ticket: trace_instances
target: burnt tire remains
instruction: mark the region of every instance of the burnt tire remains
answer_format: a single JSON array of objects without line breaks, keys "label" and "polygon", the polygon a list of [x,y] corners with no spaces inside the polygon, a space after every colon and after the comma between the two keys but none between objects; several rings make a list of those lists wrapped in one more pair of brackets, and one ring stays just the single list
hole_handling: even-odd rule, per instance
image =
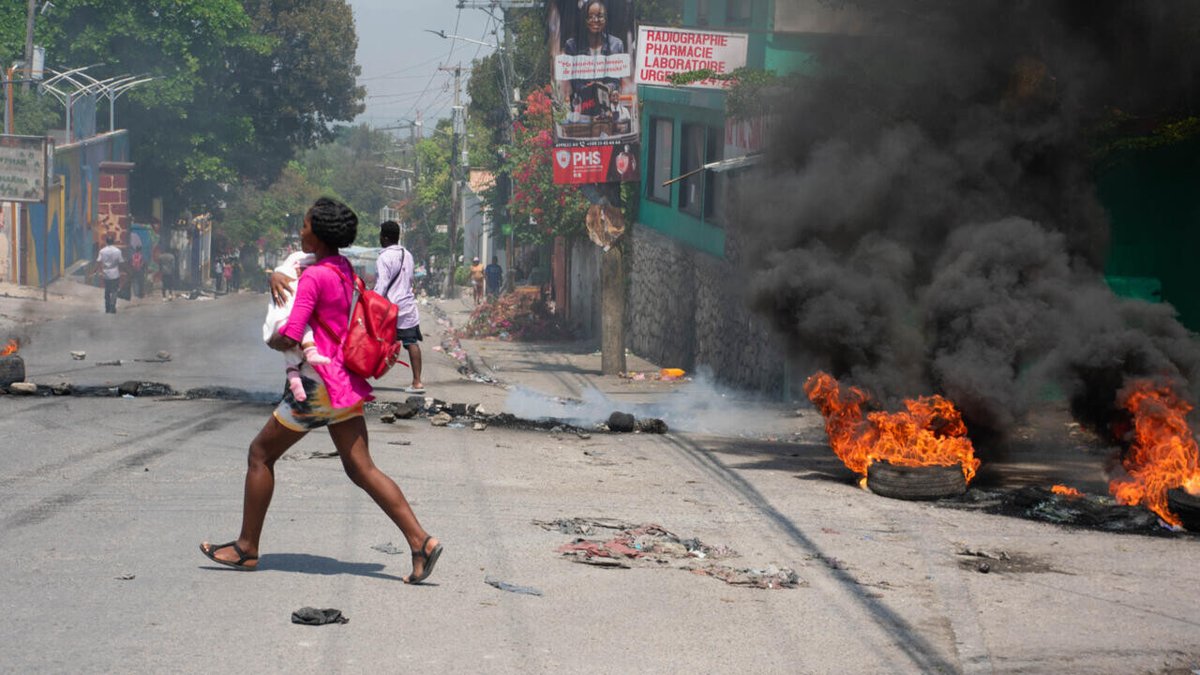
[{"label": "burnt tire remains", "polygon": [[0,357],[0,386],[6,387],[15,382],[21,382],[25,381],[25,369],[22,357],[16,354]]},{"label": "burnt tire remains", "polygon": [[966,490],[966,480],[960,465],[944,466],[902,466],[879,461],[869,464],[867,476],[867,487],[876,494],[887,497],[906,500],[930,500],[962,495]]},{"label": "burnt tire remains", "polygon": [[1169,510],[1180,518],[1184,528],[1191,532],[1200,533],[1200,497],[1192,495],[1182,489],[1175,488],[1167,491],[1167,501]]}]

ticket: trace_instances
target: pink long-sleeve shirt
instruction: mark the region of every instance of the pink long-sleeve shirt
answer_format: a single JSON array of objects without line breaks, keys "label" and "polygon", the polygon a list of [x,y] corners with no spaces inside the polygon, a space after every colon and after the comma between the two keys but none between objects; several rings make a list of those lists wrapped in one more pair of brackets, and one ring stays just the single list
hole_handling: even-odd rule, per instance
[{"label": "pink long-sleeve shirt", "polygon": [[[339,255],[326,258],[304,270],[298,282],[294,305],[287,322],[279,331],[281,335],[300,341],[306,326],[311,325],[318,352],[332,359],[328,365],[312,365],[323,381],[330,397],[330,404],[335,408],[349,407],[365,400],[373,400],[372,388],[366,380],[344,368],[341,343],[347,329],[352,287],[333,270],[335,265],[350,282],[354,277],[353,268],[345,257]],[[332,335],[322,326],[322,322],[337,335]]]}]

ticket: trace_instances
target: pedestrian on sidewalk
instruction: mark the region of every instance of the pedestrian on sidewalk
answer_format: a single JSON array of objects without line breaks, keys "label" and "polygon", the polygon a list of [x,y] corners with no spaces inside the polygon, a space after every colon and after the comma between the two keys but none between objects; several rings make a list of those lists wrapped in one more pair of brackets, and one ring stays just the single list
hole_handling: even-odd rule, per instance
[{"label": "pedestrian on sidewalk", "polygon": [[485,278],[485,268],[478,257],[474,257],[469,271],[469,275],[473,290],[474,304],[477,307],[483,299],[484,284]]},{"label": "pedestrian on sidewalk", "polygon": [[[327,427],[347,476],[368,494],[402,531],[412,551],[413,569],[405,583],[419,583],[430,576],[443,550],[438,540],[424,531],[399,486],[373,463],[369,450],[363,402],[371,399],[371,385],[344,367],[341,344],[348,329],[351,293],[343,278],[354,279],[353,265],[338,251],[355,240],[358,218],[347,205],[322,197],[306,213],[300,235],[302,250],[315,255],[316,263],[305,270],[298,283],[293,309],[287,322],[268,343],[271,348],[282,351],[297,347],[307,325],[318,328],[318,317],[333,330],[322,328],[314,332],[319,350],[333,359],[325,365],[304,364],[301,373],[308,400],[298,403],[287,388],[276,409],[250,445],[245,485],[241,531],[237,539],[223,544],[201,543],[200,550],[210,560],[243,570],[254,570],[258,566],[260,537],[275,485],[274,472],[277,460],[312,429]],[[286,276],[272,275],[272,295],[278,305],[288,297]]]},{"label": "pedestrian on sidewalk", "polygon": [[106,245],[99,250],[96,262],[96,271],[103,277],[105,310],[106,313],[116,313],[116,304],[121,275],[120,266],[125,262],[121,250],[114,245],[115,239],[114,234],[106,233],[105,238]]},{"label": "pedestrian on sidewalk", "polygon": [[499,295],[502,284],[503,270],[499,264],[497,256],[492,256],[491,263],[485,268],[485,272],[487,288],[487,296],[491,299]]},{"label": "pedestrian on sidewalk", "polygon": [[380,245],[384,247],[377,259],[377,276],[374,290],[387,298],[398,307],[396,340],[407,350],[413,380],[411,386],[404,391],[415,394],[424,394],[425,390],[421,377],[422,365],[420,343],[423,339],[420,329],[419,312],[414,289],[415,269],[413,257],[399,242],[399,224],[393,221],[386,221],[380,225]]}]

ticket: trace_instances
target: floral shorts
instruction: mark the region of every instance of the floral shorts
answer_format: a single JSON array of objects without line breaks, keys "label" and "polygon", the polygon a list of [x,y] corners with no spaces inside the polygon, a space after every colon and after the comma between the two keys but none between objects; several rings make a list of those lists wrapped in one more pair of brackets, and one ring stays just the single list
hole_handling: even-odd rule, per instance
[{"label": "floral shorts", "polygon": [[305,432],[333,424],[337,424],[364,415],[364,409],[361,401],[347,408],[334,408],[330,405],[329,396],[324,384],[320,379],[311,377],[302,370],[301,379],[307,399],[302,402],[296,401],[290,389],[285,386],[283,397],[273,412],[275,419],[285,427],[293,431]]}]

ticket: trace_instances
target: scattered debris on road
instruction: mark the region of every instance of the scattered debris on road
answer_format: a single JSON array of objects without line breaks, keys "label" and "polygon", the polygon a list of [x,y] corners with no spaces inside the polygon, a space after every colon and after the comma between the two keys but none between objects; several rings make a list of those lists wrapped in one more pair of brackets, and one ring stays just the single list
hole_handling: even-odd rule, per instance
[{"label": "scattered debris on road", "polygon": [[714,561],[740,557],[738,553],[729,547],[708,545],[695,538],[682,538],[656,524],[651,523],[634,526],[608,519],[575,519],[533,522],[544,529],[573,533],[590,533],[598,529],[614,530],[614,534],[603,540],[578,538],[559,547],[557,551],[575,562],[603,567],[630,568],[634,566],[655,567],[670,566],[696,574],[714,577],[731,584],[767,589],[793,588],[803,584],[793,570],[772,565],[762,568],[737,568]]},{"label": "scattered debris on road", "polygon": [[542,597],[543,593],[539,590],[532,587],[513,584],[503,581],[494,579],[486,576],[484,582],[500,590],[520,594],[524,594]]}]

